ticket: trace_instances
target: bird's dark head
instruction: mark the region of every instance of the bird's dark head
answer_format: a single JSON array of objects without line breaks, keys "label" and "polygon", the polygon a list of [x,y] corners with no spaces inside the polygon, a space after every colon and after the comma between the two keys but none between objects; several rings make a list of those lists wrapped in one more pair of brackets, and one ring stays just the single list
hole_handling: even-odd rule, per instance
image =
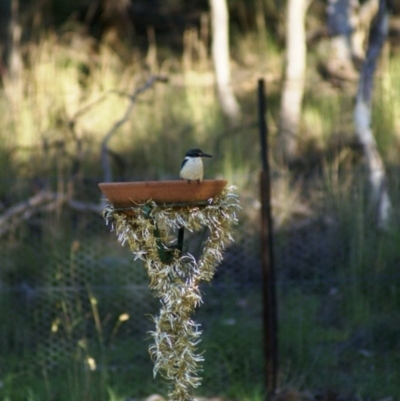
[{"label": "bird's dark head", "polygon": [[191,149],[186,152],[186,157],[206,157],[210,158],[213,156],[208,154],[207,154],[202,151],[201,149],[195,148],[196,149]]}]

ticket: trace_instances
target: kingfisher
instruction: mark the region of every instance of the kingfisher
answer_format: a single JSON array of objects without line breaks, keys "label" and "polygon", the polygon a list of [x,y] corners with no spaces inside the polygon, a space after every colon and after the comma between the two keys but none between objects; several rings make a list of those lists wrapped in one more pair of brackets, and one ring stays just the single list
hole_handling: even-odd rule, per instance
[{"label": "kingfisher", "polygon": [[181,165],[180,175],[181,179],[187,180],[190,184],[191,181],[197,181],[199,184],[203,179],[203,165],[202,158],[205,157],[210,158],[213,156],[203,152],[203,151],[197,148],[188,150],[183,161]]}]

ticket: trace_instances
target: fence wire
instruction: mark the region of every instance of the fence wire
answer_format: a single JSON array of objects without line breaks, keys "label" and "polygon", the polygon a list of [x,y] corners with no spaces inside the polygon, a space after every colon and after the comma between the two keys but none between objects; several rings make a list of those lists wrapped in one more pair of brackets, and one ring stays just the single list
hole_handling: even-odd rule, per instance
[{"label": "fence wire", "polygon": [[[57,213],[41,213],[1,238],[0,298],[2,307],[0,311],[0,376],[5,377],[12,372],[27,372],[54,377],[78,362],[87,370],[106,369],[137,383],[138,396],[150,391],[164,392],[164,381],[152,378],[152,365],[147,350],[153,325],[150,316],[157,314],[159,301],[152,296],[144,269],[139,261],[135,262],[127,247],[122,247],[98,214],[72,212],[66,208]],[[376,232],[360,209],[360,201],[347,202],[341,215],[336,208],[331,214],[332,194],[327,190],[318,200],[318,205],[308,204],[315,214],[300,223],[275,229],[274,236],[277,275],[279,332],[279,387],[286,388],[322,390],[331,389],[340,392],[377,396],[398,395],[400,390],[400,253],[395,230],[394,234]],[[228,388],[259,389],[263,387],[264,370],[263,351],[260,240],[257,202],[246,204],[235,232],[235,242],[230,245],[212,283],[203,286],[204,302],[193,318],[202,325],[203,339],[199,347],[205,354],[202,395],[226,394]],[[191,241],[201,240],[201,235]]]}]

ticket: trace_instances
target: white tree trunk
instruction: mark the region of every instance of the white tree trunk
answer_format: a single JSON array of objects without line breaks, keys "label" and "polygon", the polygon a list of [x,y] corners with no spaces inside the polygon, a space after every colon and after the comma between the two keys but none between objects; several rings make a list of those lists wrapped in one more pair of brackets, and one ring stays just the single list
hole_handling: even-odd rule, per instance
[{"label": "white tree trunk", "polygon": [[224,113],[232,122],[236,122],[240,115],[240,109],[232,89],[231,84],[229,45],[229,15],[226,0],[209,0],[211,12],[212,42],[212,56],[214,65],[218,95],[221,107]]},{"label": "white tree trunk", "polygon": [[20,45],[22,32],[22,28],[19,19],[19,0],[10,0],[10,17],[7,29],[8,33],[7,37],[8,41],[5,47],[6,65],[6,73],[4,79],[4,88],[11,105],[13,108],[13,112],[19,113],[18,109],[23,91],[21,75],[22,77],[23,65]]},{"label": "white tree trunk", "polygon": [[357,80],[359,75],[358,71],[360,68],[365,58],[365,43],[372,19],[376,15],[379,4],[379,0],[365,0],[361,6],[358,0],[328,0],[327,15],[327,22],[329,33],[331,37],[329,53],[326,63],[327,73],[339,83],[350,80],[350,81]]},{"label": "white tree trunk", "polygon": [[354,19],[353,17],[355,9],[359,7],[358,0],[328,0],[327,15],[327,22],[329,33],[331,38],[329,52],[326,62],[327,71],[331,77],[341,80],[349,80],[353,81],[358,79],[358,73],[353,63],[353,51],[352,40],[354,29]]},{"label": "white tree trunk", "polygon": [[305,19],[306,12],[308,5],[308,0],[288,0],[286,20],[286,64],[282,95],[281,99],[279,125],[279,150],[285,161],[290,162],[294,160],[297,154],[299,129],[301,117],[302,103],[305,83],[306,63],[306,42]]},{"label": "white tree trunk", "polygon": [[369,41],[366,58],[361,73],[354,114],[355,129],[357,137],[362,145],[366,161],[369,171],[369,178],[372,194],[372,198],[376,211],[377,222],[379,227],[384,228],[388,227],[391,209],[391,204],[387,188],[386,175],[383,162],[378,151],[376,143],[371,127],[371,110],[373,77],[379,56],[388,33],[388,21],[389,17],[386,4],[386,0],[380,0],[378,12],[371,26]]},{"label": "white tree trunk", "polygon": [[356,9],[356,13],[353,14],[353,20],[354,33],[352,36],[352,50],[354,58],[364,60],[365,56],[365,44],[368,40],[368,35],[372,21],[374,17],[377,13],[379,8],[379,0],[366,0]]}]

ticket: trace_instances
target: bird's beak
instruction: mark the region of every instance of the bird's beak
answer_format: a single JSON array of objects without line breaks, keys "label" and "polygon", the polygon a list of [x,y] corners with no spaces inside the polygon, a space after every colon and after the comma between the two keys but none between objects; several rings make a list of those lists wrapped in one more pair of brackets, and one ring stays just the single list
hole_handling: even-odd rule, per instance
[{"label": "bird's beak", "polygon": [[212,155],[204,153],[203,154],[202,152],[201,157],[205,157],[209,158],[214,157]]}]

